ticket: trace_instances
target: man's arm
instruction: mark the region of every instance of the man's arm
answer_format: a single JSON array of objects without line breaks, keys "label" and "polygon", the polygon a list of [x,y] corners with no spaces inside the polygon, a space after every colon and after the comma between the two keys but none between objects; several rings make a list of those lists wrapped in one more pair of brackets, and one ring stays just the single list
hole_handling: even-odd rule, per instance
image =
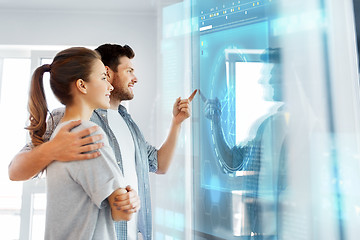
[{"label": "man's arm", "polygon": [[166,140],[157,153],[158,163],[158,167],[157,174],[165,174],[169,168],[172,158],[174,154],[177,141],[181,127],[182,122],[186,119],[190,117],[191,113],[190,108],[190,104],[196,94],[197,90],[195,90],[188,99],[181,100],[180,96],[176,101],[173,108],[173,117],[171,126],[170,131]]},{"label": "man's arm", "polygon": [[[101,134],[90,136],[89,135],[97,130],[97,126],[92,127],[78,132],[70,132],[71,129],[79,125],[82,121],[74,121],[67,124],[60,129],[58,134],[53,139],[34,148],[28,151],[18,153],[12,160],[9,166],[8,171],[10,180],[17,181],[27,180],[35,176],[49,165],[53,160],[64,161],[85,160],[94,158],[100,155],[98,149],[102,147],[104,143],[93,143],[103,138]],[[86,154],[85,152],[91,152]]]}]

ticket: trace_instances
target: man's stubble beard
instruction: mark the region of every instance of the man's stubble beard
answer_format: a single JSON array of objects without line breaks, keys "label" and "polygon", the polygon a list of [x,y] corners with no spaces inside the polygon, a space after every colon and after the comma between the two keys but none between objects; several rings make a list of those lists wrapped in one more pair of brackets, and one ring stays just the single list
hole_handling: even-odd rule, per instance
[{"label": "man's stubble beard", "polygon": [[111,98],[116,101],[121,101],[119,102],[123,101],[132,100],[134,98],[134,94],[116,89],[114,89],[111,93]]}]

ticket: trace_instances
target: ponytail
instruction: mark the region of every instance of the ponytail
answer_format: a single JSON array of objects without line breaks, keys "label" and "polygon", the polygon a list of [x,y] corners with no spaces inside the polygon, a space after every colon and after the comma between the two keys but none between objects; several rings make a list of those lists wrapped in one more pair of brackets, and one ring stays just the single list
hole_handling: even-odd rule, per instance
[{"label": "ponytail", "polygon": [[43,82],[43,74],[46,72],[50,72],[51,67],[48,63],[37,68],[34,73],[32,77],[30,88],[28,106],[30,125],[25,129],[29,130],[30,135],[33,146],[38,146],[44,142],[43,138],[46,128],[46,120],[48,109],[44,91]]}]

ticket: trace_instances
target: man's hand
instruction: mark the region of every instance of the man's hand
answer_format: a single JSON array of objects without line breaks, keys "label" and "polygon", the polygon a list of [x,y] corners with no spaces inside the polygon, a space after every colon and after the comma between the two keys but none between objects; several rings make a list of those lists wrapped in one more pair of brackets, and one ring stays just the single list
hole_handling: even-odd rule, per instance
[{"label": "man's hand", "polygon": [[217,97],[214,99],[207,99],[205,103],[205,110],[204,110],[206,118],[210,119],[211,120],[219,120],[221,115],[221,104],[218,98]]},{"label": "man's hand", "polygon": [[191,102],[196,94],[197,90],[197,88],[190,96],[188,99],[181,99],[181,97],[177,98],[173,107],[173,111],[174,121],[176,124],[181,124],[185,119],[189,118],[191,114],[190,105]]},{"label": "man's hand", "polygon": [[83,130],[78,132],[69,132],[75,127],[81,123],[81,119],[77,121],[73,121],[67,124],[60,129],[58,133],[48,144],[51,145],[52,154],[54,158],[53,160],[62,161],[66,161],[83,160],[95,158],[100,155],[99,149],[103,146],[103,143],[95,143],[104,137],[100,134],[88,136],[98,130],[98,126],[94,126]]},{"label": "man's hand", "polygon": [[74,121],[67,124],[60,129],[58,133],[53,139],[38,146],[29,151],[19,152],[12,160],[9,166],[8,172],[10,180],[17,181],[28,180],[46,168],[49,164],[55,160],[62,161],[68,161],[92,159],[100,155],[99,149],[103,146],[103,143],[93,143],[100,140],[104,137],[100,134],[89,136],[89,135],[95,132],[98,128],[97,126],[88,128],[78,132],[70,132],[71,129],[79,125],[82,121],[78,120],[79,121]]},{"label": "man's hand", "polygon": [[130,187],[132,186],[127,186],[126,188],[127,192],[123,194],[119,195],[116,196],[113,205],[116,206],[117,210],[126,211],[130,213],[134,213],[138,211],[140,208],[140,199],[135,190]]}]

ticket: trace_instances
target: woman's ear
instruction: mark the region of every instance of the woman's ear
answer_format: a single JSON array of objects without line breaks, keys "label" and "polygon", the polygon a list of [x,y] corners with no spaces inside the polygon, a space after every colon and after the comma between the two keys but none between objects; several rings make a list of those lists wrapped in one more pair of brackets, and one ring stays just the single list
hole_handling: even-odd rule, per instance
[{"label": "woman's ear", "polygon": [[82,93],[85,94],[87,94],[86,82],[84,80],[80,79],[76,80],[75,84],[77,89]]}]

